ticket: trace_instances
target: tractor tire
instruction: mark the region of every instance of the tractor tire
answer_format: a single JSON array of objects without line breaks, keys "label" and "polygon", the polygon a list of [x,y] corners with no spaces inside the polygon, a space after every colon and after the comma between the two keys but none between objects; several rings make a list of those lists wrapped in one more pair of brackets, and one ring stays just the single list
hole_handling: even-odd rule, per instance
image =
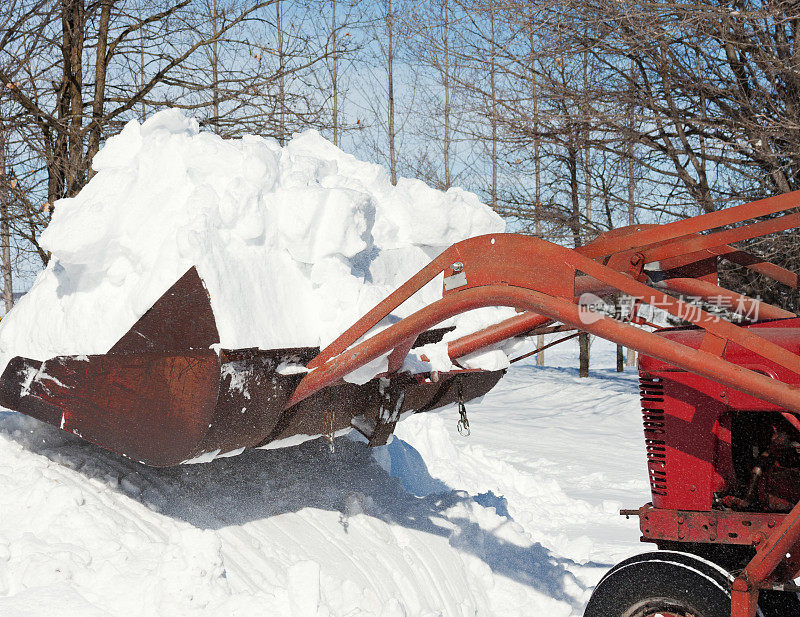
[{"label": "tractor tire", "polygon": [[670,551],[656,551],[635,556],[620,563],[610,570],[597,585],[584,612],[584,617],[730,617],[731,605],[729,588],[731,577],[728,572],[717,565],[690,554]]},{"label": "tractor tire", "polygon": [[764,617],[800,617],[800,600],[797,593],[790,592],[770,591],[762,591],[759,596],[759,600],[758,607]]}]

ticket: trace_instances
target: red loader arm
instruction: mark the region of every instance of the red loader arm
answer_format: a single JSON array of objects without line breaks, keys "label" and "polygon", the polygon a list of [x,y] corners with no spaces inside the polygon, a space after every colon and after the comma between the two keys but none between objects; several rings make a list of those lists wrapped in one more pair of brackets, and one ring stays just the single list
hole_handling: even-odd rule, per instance
[{"label": "red loader arm", "polygon": [[[800,191],[660,226],[633,226],[605,234],[586,246],[572,250],[536,238],[510,234],[493,234],[465,240],[447,249],[339,337],[307,365],[312,369],[302,380],[287,403],[288,408],[341,379],[356,368],[388,352],[390,373],[398,371],[414,340],[422,332],[451,317],[473,309],[490,306],[507,306],[523,311],[515,317],[449,343],[448,352],[452,360],[555,322],[594,334],[791,411],[800,413],[800,389],[722,359],[726,347],[732,342],[800,376],[800,357],[750,331],[690,305],[664,292],[686,294],[731,305],[742,314],[758,311],[762,320],[795,317],[789,312],[716,285],[718,259],[727,259],[797,290],[798,275],[731,246],[733,243],[795,228],[800,224],[800,214],[791,211],[800,206]],[[800,548],[800,507],[799,503],[759,547],[755,557],[735,581],[732,590],[732,617],[754,617],[760,589],[780,566],[787,567],[786,555]],[[700,348],[690,347],[591,311],[578,303],[582,293],[630,295],[636,302],[654,305],[704,330]],[[358,343],[377,324],[423,286],[442,273],[444,277],[443,298]],[[730,227],[759,217],[763,220]]]}]

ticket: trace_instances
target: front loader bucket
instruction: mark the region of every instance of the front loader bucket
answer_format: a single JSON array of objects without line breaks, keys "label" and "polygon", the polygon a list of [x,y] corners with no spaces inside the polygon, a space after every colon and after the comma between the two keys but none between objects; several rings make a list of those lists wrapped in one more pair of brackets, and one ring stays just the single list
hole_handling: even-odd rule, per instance
[{"label": "front loader bucket", "polygon": [[[289,409],[284,408],[305,373],[303,368],[320,350],[312,347],[270,350],[246,349],[213,351],[210,347],[220,341],[208,294],[196,270],[192,268],[150,308],[106,354],[83,356],[61,356],[42,361],[19,357],[11,360],[0,378],[0,405],[29,415],[135,460],[153,466],[171,466],[207,453],[224,453],[286,439],[329,433],[356,426],[375,444],[386,442],[399,414],[409,411],[424,411],[454,402],[458,397],[457,378],[445,376],[436,381],[402,374],[387,380],[373,380],[362,386],[344,383],[324,389]],[[483,395],[501,378],[502,371],[468,372],[459,377],[462,398],[468,399]],[[395,414],[387,422],[385,410],[391,406]]]},{"label": "front loader bucket", "polygon": [[244,350],[217,353],[209,348],[220,340],[207,292],[193,267],[151,307],[109,351],[101,355],[56,357],[42,362],[16,356],[8,365],[0,378],[0,403],[141,462],[156,466],[174,465],[207,452],[228,451],[255,445],[267,436],[301,375],[282,376],[274,370],[282,363],[301,363],[313,356],[314,349],[268,351]]},{"label": "front loader bucket", "polygon": [[183,355],[153,353],[75,357],[58,357],[42,362],[16,357],[7,367],[2,378],[2,404],[69,431],[88,440],[151,465],[170,465],[190,457],[213,421],[219,386],[219,365],[214,351],[199,351]]}]

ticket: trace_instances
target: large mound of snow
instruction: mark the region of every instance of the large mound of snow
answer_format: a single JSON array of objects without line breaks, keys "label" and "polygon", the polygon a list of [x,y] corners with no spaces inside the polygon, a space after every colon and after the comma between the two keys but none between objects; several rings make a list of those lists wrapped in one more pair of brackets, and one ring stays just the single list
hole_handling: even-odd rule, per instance
[{"label": "large mound of snow", "polygon": [[[132,120],[119,135],[112,137],[93,160],[96,174],[77,197],[56,202],[54,218],[40,240],[53,257],[30,291],[0,325],[0,369],[14,354],[43,359],[60,354],[104,353],[190,266],[195,265],[209,292],[223,347],[281,347],[326,345],[448,245],[471,236],[504,231],[504,221],[470,193],[454,188],[442,193],[416,180],[402,179],[393,187],[384,168],[347,155],[313,131],[302,133],[282,148],[275,141],[252,136],[230,141],[200,130],[196,121],[175,110],[165,110],[141,124]],[[441,282],[427,286],[398,312],[399,317],[441,297]],[[470,330],[482,325],[468,316],[464,321]]]}]

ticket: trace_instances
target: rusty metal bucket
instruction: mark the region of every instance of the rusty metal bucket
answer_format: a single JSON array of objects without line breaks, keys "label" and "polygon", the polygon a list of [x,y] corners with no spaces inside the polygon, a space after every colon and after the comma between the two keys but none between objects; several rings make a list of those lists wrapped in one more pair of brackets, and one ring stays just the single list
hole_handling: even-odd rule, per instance
[{"label": "rusty metal bucket", "polygon": [[[19,357],[12,359],[0,378],[0,404],[63,429],[110,450],[151,466],[175,465],[206,453],[234,451],[303,435],[329,435],[352,426],[368,436],[372,445],[385,443],[401,413],[426,411],[458,401],[459,385],[464,401],[483,395],[497,383],[504,371],[468,371],[440,376],[399,374],[375,379],[363,385],[339,382],[286,409],[286,404],[304,375],[302,368],[321,351],[317,348],[212,350],[219,337],[207,290],[194,267],[178,280],[106,354],[85,356],[61,356],[42,361]],[[389,420],[384,412],[390,404],[395,412]],[[299,366],[300,372],[280,369]]]}]

